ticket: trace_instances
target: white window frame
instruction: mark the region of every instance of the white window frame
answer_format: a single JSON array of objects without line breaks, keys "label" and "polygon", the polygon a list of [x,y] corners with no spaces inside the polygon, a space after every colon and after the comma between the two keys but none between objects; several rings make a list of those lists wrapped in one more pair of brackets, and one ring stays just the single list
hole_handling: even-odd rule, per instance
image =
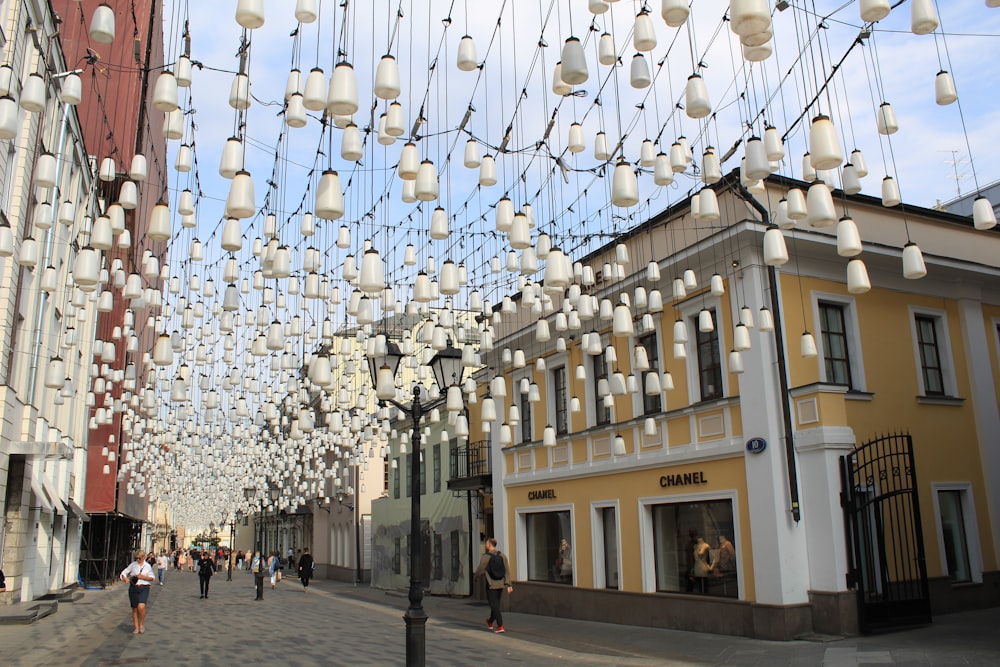
[{"label": "white window frame", "polygon": [[622,560],[621,513],[618,499],[591,502],[591,524],[593,575],[593,588],[598,589],[608,589],[605,574],[606,566],[604,550],[604,522],[602,511],[608,509],[614,509],[616,524],[616,547],[619,571],[617,590],[622,590],[623,585]]},{"label": "white window frame", "polygon": [[[638,325],[637,332],[630,340],[630,353],[634,354],[634,349],[639,343],[640,339],[648,335],[654,335],[659,369],[658,367],[657,372],[662,375],[664,366],[663,342],[660,327],[654,326],[653,331],[638,333]],[[645,417],[644,390],[644,383],[642,375],[645,371],[637,373],[634,368],[634,356],[630,356],[630,370],[636,377],[639,384],[639,392],[632,397],[633,417],[638,418]],[[660,397],[661,414],[665,409],[665,403],[663,394],[661,390]]]},{"label": "white window frame", "polygon": [[736,559],[738,566],[738,599],[743,600],[746,596],[746,578],[753,575],[744,572],[739,566],[743,561],[742,557],[744,542],[738,493],[735,489],[712,492],[652,496],[638,498],[639,533],[642,581],[642,591],[646,593],[657,593],[656,582],[652,517],[652,506],[664,504],[681,504],[710,501],[729,500],[732,505]]},{"label": "white window frame", "polygon": [[831,382],[826,373],[825,358],[825,351],[822,339],[822,333],[820,313],[820,302],[832,303],[843,307],[845,335],[847,341],[852,383],[851,391],[867,392],[867,385],[864,373],[861,339],[855,299],[844,295],[822,292],[811,292],[813,312],[815,337],[820,360],[819,369],[821,382]]},{"label": "white window frame", "polygon": [[939,499],[939,491],[958,491],[960,495],[969,562],[971,582],[979,584],[983,583],[983,558],[974,500],[972,483],[966,482],[936,482],[931,484],[937,540],[942,573],[949,576],[944,537],[941,521],[941,513]]},{"label": "white window frame", "polygon": [[[587,376],[585,383],[585,404],[587,423],[588,428],[597,428],[596,395],[596,368],[596,357],[584,353]],[[610,337],[607,335],[601,335],[601,342],[602,351],[605,351],[610,344]],[[611,415],[608,424],[603,424],[599,427],[609,427],[613,424],[615,419],[614,410],[611,408]],[[612,373],[611,369],[606,367],[607,377],[609,381]],[[607,360],[605,355],[605,363],[607,367]]]},{"label": "white window frame", "polygon": [[728,352],[725,346],[726,339],[725,332],[726,320],[720,297],[707,296],[705,299],[699,298],[692,299],[678,307],[679,317],[689,324],[688,335],[688,340],[685,344],[685,349],[687,356],[687,361],[684,365],[687,378],[689,405],[695,405],[704,401],[701,397],[700,375],[697,354],[697,324],[691,325],[692,318],[697,319],[698,315],[703,309],[714,310],[716,314],[715,323],[719,347],[722,390],[722,399],[730,395],[728,364]]},{"label": "white window frame", "polygon": [[560,353],[546,359],[545,382],[545,399],[547,423],[555,429],[556,425],[556,396],[553,378],[553,371],[562,366],[565,376],[565,408],[567,428],[566,434],[572,434],[572,416],[570,410],[570,396],[572,392],[572,377],[570,373],[571,369],[567,353]]},{"label": "white window frame", "polygon": [[955,369],[955,365],[947,320],[947,312],[941,309],[926,308],[909,305],[908,314],[915,364],[914,368],[916,375],[919,394],[922,398],[927,396],[924,380],[915,317],[920,316],[933,318],[935,322],[935,331],[937,338],[944,393],[944,398],[953,398],[958,396]]},{"label": "white window frame", "polygon": [[[522,507],[516,508],[515,533],[517,560],[516,571],[518,580],[528,581],[527,566],[528,562],[527,545],[526,516],[532,514],[547,513],[569,511],[570,515],[571,545],[575,550],[577,542],[575,507],[574,503],[564,503],[538,506]],[[572,587],[577,585],[577,569],[574,562]]]}]

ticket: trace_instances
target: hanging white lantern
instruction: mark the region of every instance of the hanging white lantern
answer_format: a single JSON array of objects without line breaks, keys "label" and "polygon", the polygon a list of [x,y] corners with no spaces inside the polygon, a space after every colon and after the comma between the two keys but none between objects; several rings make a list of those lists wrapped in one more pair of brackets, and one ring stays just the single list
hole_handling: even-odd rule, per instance
[{"label": "hanging white lantern", "polygon": [[448,217],[445,211],[442,207],[438,207],[432,212],[430,227],[430,237],[435,240],[442,240],[447,239],[449,235],[448,222]]},{"label": "hanging white lantern", "polygon": [[807,203],[805,194],[799,188],[794,188],[789,190],[786,194],[787,209],[785,209],[790,220],[800,220],[805,219],[808,215]]},{"label": "hanging white lantern", "polygon": [[166,202],[161,201],[155,205],[150,215],[149,226],[147,230],[147,236],[154,241],[165,241],[169,240],[172,234],[171,227],[171,216],[169,208]]},{"label": "hanging white lantern", "polygon": [[718,182],[722,179],[721,164],[712,147],[707,147],[703,154],[702,163],[702,180],[707,186]]},{"label": "hanging white lantern", "polygon": [[358,111],[358,91],[356,74],[351,64],[346,62],[342,62],[337,64],[331,77],[326,109],[330,114],[345,115],[352,115]]},{"label": "hanging white lantern", "polygon": [[879,134],[886,135],[890,135],[898,131],[899,127],[896,115],[890,103],[884,101],[879,107],[877,114],[877,127]]},{"label": "hanging white lantern", "polygon": [[685,90],[685,112],[688,117],[696,119],[704,118],[711,114],[712,109],[706,86],[702,77],[698,74],[693,74],[688,78]]},{"label": "hanging white lantern", "polygon": [[249,29],[254,29],[262,27],[265,21],[264,10],[264,0],[238,0],[235,17],[238,24],[243,27]]},{"label": "hanging white lantern", "polygon": [[25,80],[23,84],[19,100],[19,104],[22,109],[31,113],[36,113],[40,112],[45,108],[46,94],[46,88],[43,78],[37,73],[32,72]]},{"label": "hanging white lantern", "polygon": [[106,3],[101,3],[95,10],[91,22],[89,30],[89,36],[94,42],[102,44],[109,44],[113,42],[115,35],[115,19],[114,10]]},{"label": "hanging white lantern", "polygon": [[860,193],[862,188],[859,176],[858,176],[856,167],[851,163],[846,163],[841,172],[842,188],[845,194],[851,195]]},{"label": "hanging white lantern", "polygon": [[636,175],[629,164],[623,158],[618,162],[613,173],[612,186],[612,204],[621,207],[629,207],[634,206],[639,202],[638,187],[638,183]]},{"label": "hanging white lantern", "polygon": [[130,179],[138,183],[145,182],[147,174],[147,162],[145,156],[140,153],[136,153],[132,158],[130,163],[129,176]]},{"label": "hanging white lantern", "polygon": [[416,198],[421,201],[433,201],[437,199],[439,195],[439,188],[437,171],[432,161],[428,160],[423,160],[420,165],[417,175],[414,188],[414,193]]},{"label": "hanging white lantern", "polygon": [[588,8],[591,13],[595,15],[603,14],[609,10],[609,1],[615,1],[613,0],[588,0]]},{"label": "hanging white lantern", "polygon": [[72,277],[75,284],[81,291],[87,292],[91,292],[95,290],[100,276],[100,261],[96,252],[92,247],[85,247],[79,251],[74,261],[72,273]]},{"label": "hanging white lantern", "polygon": [[222,249],[231,252],[237,252],[242,249],[242,231],[240,223],[238,219],[229,217],[226,220],[223,227],[221,243]]},{"label": "hanging white lantern", "polygon": [[125,210],[131,210],[135,209],[138,203],[138,193],[136,183],[130,180],[125,180],[120,187],[117,203]]},{"label": "hanging white lantern", "polygon": [[344,128],[341,140],[341,156],[345,161],[352,162],[360,160],[363,156],[363,140],[359,129],[354,123],[350,123]]},{"label": "hanging white lantern", "polygon": [[386,288],[385,277],[385,268],[384,263],[379,254],[373,247],[365,252],[362,258],[359,282],[359,289],[368,294],[376,294],[381,292]]},{"label": "hanging white lantern", "polygon": [[861,19],[866,22],[877,22],[889,15],[891,9],[890,4],[890,0],[859,0],[859,11]]},{"label": "hanging white lantern", "polygon": [[935,6],[934,0],[911,0],[911,31],[915,34],[922,35],[931,33],[938,28],[939,22]]},{"label": "hanging white lantern", "polygon": [[903,274],[905,279],[917,279],[926,277],[927,271],[922,254],[919,248],[915,243],[909,242],[904,246],[902,255],[903,265]]},{"label": "hanging white lantern", "polygon": [[744,368],[741,351],[733,350],[729,353],[728,360],[728,369],[731,374],[741,374],[744,372]]},{"label": "hanging white lantern", "polygon": [[978,230],[986,230],[996,226],[997,222],[995,212],[992,204],[985,196],[980,195],[975,198],[973,206],[973,217],[974,227]]},{"label": "hanging white lantern", "polygon": [[653,180],[655,185],[660,186],[667,186],[673,183],[674,176],[674,172],[672,168],[669,156],[662,152],[657,154],[654,169]]},{"label": "hanging white lantern", "polygon": [[800,353],[803,358],[816,358],[818,353],[815,340],[812,334],[807,331],[802,334],[800,341]]},{"label": "hanging white lantern", "polygon": [[745,159],[742,164],[744,177],[748,180],[755,181],[767,177],[770,173],[770,162],[767,157],[765,145],[759,137],[753,136],[748,139],[745,148]]},{"label": "hanging white lantern", "polygon": [[626,338],[634,335],[634,326],[631,312],[628,306],[624,304],[619,304],[614,308],[613,319],[612,335],[617,338]]},{"label": "hanging white lantern", "polygon": [[662,0],[661,7],[661,16],[664,21],[669,27],[676,28],[682,25],[688,18],[690,11],[688,0]]},{"label": "hanging white lantern", "polygon": [[883,178],[881,191],[882,193],[882,205],[885,207],[893,207],[901,204],[901,198],[898,187],[894,179],[889,176]]},{"label": "hanging white lantern", "polygon": [[703,188],[697,195],[699,210],[699,218],[704,221],[709,222],[717,221],[721,218],[721,214],[716,193],[712,188]]},{"label": "hanging white lantern", "polygon": [[389,106],[386,116],[385,128],[385,132],[392,137],[400,137],[406,132],[405,123],[405,119],[402,105],[398,102],[392,102]]},{"label": "hanging white lantern", "polygon": [[323,68],[315,67],[307,75],[303,92],[303,106],[310,111],[323,111],[326,107],[328,88]]},{"label": "hanging white lantern", "polygon": [[473,39],[470,35],[465,35],[459,40],[456,65],[459,70],[468,72],[478,69],[478,63],[475,45]]},{"label": "hanging white lantern", "polygon": [[82,82],[78,74],[74,73],[70,73],[64,77],[61,82],[59,97],[62,102],[69,105],[78,105],[82,100]]},{"label": "hanging white lantern", "polygon": [[471,169],[480,167],[481,159],[478,143],[475,139],[469,139],[466,143],[464,152],[463,163],[464,166]]},{"label": "hanging white lantern", "polygon": [[419,154],[415,144],[411,142],[407,142],[404,146],[400,155],[400,160],[397,169],[397,173],[400,178],[405,181],[415,181],[419,170]]},{"label": "hanging white lantern", "polygon": [[769,29],[771,24],[770,15],[770,9],[768,0],[730,0],[729,16],[731,30],[738,35],[745,36],[764,32]]},{"label": "hanging white lantern", "polygon": [[783,234],[778,227],[771,227],[764,233],[764,262],[769,266],[780,266],[788,262],[789,257]]},{"label": "hanging white lantern", "polygon": [[584,51],[579,39],[571,36],[565,42],[562,50],[561,61],[562,64],[560,77],[562,81],[572,86],[583,84],[588,80],[588,73]]},{"label": "hanging white lantern", "polygon": [[318,0],[297,0],[294,15],[297,21],[301,23],[308,24],[316,21],[318,14],[317,8]]},{"label": "hanging white lantern", "polygon": [[480,186],[488,187],[496,185],[498,181],[495,160],[491,155],[484,155],[480,164],[479,179]]},{"label": "hanging white lantern", "polygon": [[178,88],[176,79],[171,71],[165,70],[159,74],[155,84],[153,98],[153,108],[164,113],[173,111],[179,107],[178,102]]},{"label": "hanging white lantern", "polygon": [[395,58],[390,54],[382,56],[377,67],[374,88],[374,93],[376,97],[386,100],[392,100],[399,97],[401,86],[399,69]]},{"label": "hanging white lantern", "polygon": [[338,173],[331,169],[327,169],[322,174],[316,191],[315,214],[319,218],[327,220],[338,220],[344,215],[345,209],[343,193]]},{"label": "hanging white lantern", "polygon": [[614,43],[613,36],[605,31],[600,37],[598,43],[598,62],[603,65],[608,66],[614,65],[617,61],[617,55]]},{"label": "hanging white lantern", "polygon": [[249,88],[249,78],[246,74],[238,73],[234,78],[231,87],[229,98],[229,104],[233,109],[240,110],[245,110],[251,107],[251,100]]},{"label": "hanging white lantern", "polygon": [[656,48],[657,42],[655,31],[652,20],[647,11],[642,11],[636,16],[633,28],[633,45],[636,50],[642,52],[649,52]]},{"label": "hanging white lantern", "polygon": [[285,121],[289,127],[298,129],[306,126],[308,121],[303,102],[303,96],[299,93],[293,93],[288,99],[285,111]]},{"label": "hanging white lantern", "polygon": [[18,106],[14,99],[8,95],[4,95],[0,100],[0,139],[12,139],[16,136],[19,123],[19,117]]},{"label": "hanging white lantern", "polygon": [[844,216],[840,219],[837,226],[837,251],[839,256],[846,257],[853,257],[859,255],[862,251],[862,243],[856,223],[849,217]]},{"label": "hanging white lantern", "polygon": [[784,158],[785,153],[782,139],[777,129],[772,126],[767,126],[763,136],[763,141],[766,157],[769,161],[776,162]]},{"label": "hanging white lantern", "polygon": [[954,80],[949,72],[942,70],[935,76],[935,95],[936,103],[942,106],[954,103],[958,98],[957,91]]},{"label": "hanging white lantern", "polygon": [[847,288],[849,293],[854,294],[860,294],[868,292],[871,288],[871,284],[867,269],[863,261],[857,257],[848,262],[847,269]]},{"label": "hanging white lantern", "polygon": [[253,216],[256,210],[253,182],[250,173],[245,170],[239,170],[234,176],[227,199],[225,213],[229,217],[241,219]]},{"label": "hanging white lantern", "polygon": [[816,180],[810,185],[807,195],[807,219],[811,227],[820,228],[827,227],[837,223],[837,214],[830,190],[822,180]]},{"label": "hanging white lantern", "polygon": [[832,122],[828,116],[821,114],[812,119],[809,137],[810,161],[813,167],[818,170],[834,169],[840,165],[843,160],[843,155],[840,148],[837,134]]},{"label": "hanging white lantern", "polygon": [[630,86],[636,89],[643,89],[649,87],[652,81],[647,62],[641,53],[636,53],[633,57],[630,69]]},{"label": "hanging white lantern", "polygon": [[238,137],[230,137],[227,141],[222,152],[220,162],[219,172],[222,177],[228,179],[233,179],[237,172],[243,167],[244,155],[244,149],[242,143]]}]

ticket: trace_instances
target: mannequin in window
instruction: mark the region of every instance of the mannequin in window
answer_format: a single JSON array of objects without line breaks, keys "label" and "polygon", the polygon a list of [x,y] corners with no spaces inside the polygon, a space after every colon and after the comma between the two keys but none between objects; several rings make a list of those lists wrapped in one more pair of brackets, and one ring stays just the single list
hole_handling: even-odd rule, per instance
[{"label": "mannequin in window", "polygon": [[708,592],[708,579],[712,574],[714,567],[710,560],[710,546],[699,534],[695,539],[693,550],[694,564],[692,575],[694,579],[694,591],[698,593],[704,594]]}]

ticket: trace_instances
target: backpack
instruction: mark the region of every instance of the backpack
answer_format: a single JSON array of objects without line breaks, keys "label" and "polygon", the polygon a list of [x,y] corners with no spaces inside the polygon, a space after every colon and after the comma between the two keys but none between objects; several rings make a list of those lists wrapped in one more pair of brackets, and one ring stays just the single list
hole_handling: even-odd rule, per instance
[{"label": "backpack", "polygon": [[501,552],[498,550],[492,553],[487,564],[486,571],[490,578],[496,580],[503,581],[506,575],[506,570]]}]

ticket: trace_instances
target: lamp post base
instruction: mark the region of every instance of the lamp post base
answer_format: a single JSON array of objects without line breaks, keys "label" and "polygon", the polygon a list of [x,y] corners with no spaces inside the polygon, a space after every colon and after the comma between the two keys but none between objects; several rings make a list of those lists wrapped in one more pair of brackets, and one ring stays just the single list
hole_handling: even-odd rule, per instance
[{"label": "lamp post base", "polygon": [[256,596],[255,600],[263,600],[264,582],[264,578],[263,573],[255,573]]},{"label": "lamp post base", "polygon": [[425,667],[425,628],[428,617],[422,607],[409,607],[403,616],[406,627],[406,667]]}]

